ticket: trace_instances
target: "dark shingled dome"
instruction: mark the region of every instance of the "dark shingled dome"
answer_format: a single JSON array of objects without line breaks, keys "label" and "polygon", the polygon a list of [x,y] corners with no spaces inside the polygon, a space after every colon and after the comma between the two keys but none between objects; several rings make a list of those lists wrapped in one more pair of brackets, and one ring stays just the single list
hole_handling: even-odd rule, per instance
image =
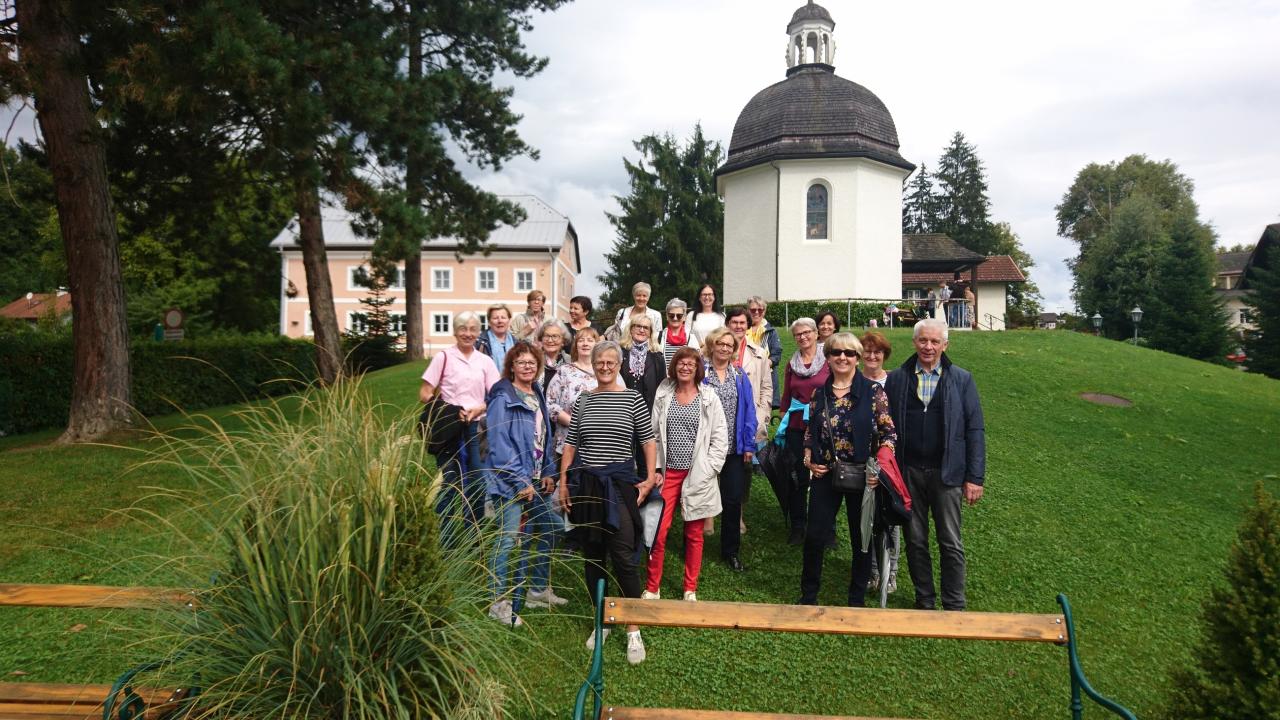
[{"label": "dark shingled dome", "polygon": [[[865,87],[835,75],[830,65],[806,64],[791,69],[786,79],[759,92],[742,110],[735,125],[726,162],[716,173],[722,174],[775,160],[832,157],[864,157],[911,171],[915,166],[900,156],[895,124],[884,103]],[[820,6],[810,5],[801,8],[796,15],[810,7],[826,13]]]},{"label": "dark shingled dome", "polygon": [[796,10],[792,17],[788,27],[789,32],[798,24],[806,20],[818,20],[825,21],[834,25],[834,20],[828,11],[822,6],[809,2]]}]

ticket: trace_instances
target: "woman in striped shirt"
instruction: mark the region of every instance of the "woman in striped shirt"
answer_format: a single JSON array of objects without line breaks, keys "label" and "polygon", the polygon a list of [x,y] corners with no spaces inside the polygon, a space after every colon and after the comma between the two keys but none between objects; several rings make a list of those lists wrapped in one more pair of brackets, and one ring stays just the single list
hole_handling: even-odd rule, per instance
[{"label": "woman in striped shirt", "polygon": [[[633,442],[641,446],[646,468],[655,468],[655,442],[649,411],[638,392],[617,386],[616,378],[625,355],[616,342],[606,341],[594,346],[591,357],[598,387],[578,396],[563,450],[558,488],[561,505],[575,527],[573,531],[585,561],[584,573],[590,596],[595,602],[597,582],[606,578],[605,562],[608,557],[624,597],[639,598],[642,590],[636,554],[642,546],[641,525],[638,508],[651,490],[662,485],[662,478],[656,471],[638,478],[634,460]],[[627,660],[633,665],[645,661],[646,651],[637,626],[628,626]],[[586,642],[589,649],[608,638],[608,628],[599,639],[593,632]]]}]

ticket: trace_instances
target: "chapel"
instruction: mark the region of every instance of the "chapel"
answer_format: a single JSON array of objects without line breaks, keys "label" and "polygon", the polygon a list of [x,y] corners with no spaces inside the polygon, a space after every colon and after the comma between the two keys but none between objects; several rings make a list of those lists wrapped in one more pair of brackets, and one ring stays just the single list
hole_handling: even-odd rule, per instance
[{"label": "chapel", "polygon": [[725,163],[717,171],[717,189],[724,201],[724,302],[740,303],[753,294],[770,300],[803,300],[845,298],[876,300],[901,297],[903,248],[901,216],[903,183],[915,167],[901,156],[895,124],[885,104],[870,89],[835,74],[835,23],[829,11],[811,1],[796,10],[787,26],[786,78],[759,91],[737,117]]}]

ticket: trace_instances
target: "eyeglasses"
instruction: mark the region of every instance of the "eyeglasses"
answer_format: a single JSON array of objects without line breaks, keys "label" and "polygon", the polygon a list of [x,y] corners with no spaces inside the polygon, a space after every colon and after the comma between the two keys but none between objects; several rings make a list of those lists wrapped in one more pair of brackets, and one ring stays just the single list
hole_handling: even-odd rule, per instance
[{"label": "eyeglasses", "polygon": [[764,308],[752,307],[754,308],[749,308],[749,312],[752,314],[760,314],[766,311]]},{"label": "eyeglasses", "polygon": [[715,297],[715,294],[712,292],[702,292],[704,293],[700,293],[699,297]]},{"label": "eyeglasses", "polygon": [[646,332],[650,332],[651,328],[646,325],[636,325],[632,324],[632,330],[640,330]]},{"label": "eyeglasses", "polygon": [[803,330],[795,333],[794,336],[797,338],[804,337],[815,334],[813,330]]},{"label": "eyeglasses", "polygon": [[536,367],[538,363],[534,360],[517,360],[512,364],[516,367]]},{"label": "eyeglasses", "polygon": [[693,362],[683,362],[676,365],[677,370],[681,370],[696,371],[697,365]]},{"label": "eyeglasses", "polygon": [[731,342],[717,342],[715,347],[731,350],[735,349],[737,343]]},{"label": "eyeglasses", "polygon": [[842,356],[848,358],[859,358],[859,352],[852,349],[830,349],[826,351],[827,357],[835,357]]},{"label": "eyeglasses", "polygon": [[599,361],[593,364],[595,368],[602,369],[611,369],[616,368],[619,364],[618,362],[604,361]]}]

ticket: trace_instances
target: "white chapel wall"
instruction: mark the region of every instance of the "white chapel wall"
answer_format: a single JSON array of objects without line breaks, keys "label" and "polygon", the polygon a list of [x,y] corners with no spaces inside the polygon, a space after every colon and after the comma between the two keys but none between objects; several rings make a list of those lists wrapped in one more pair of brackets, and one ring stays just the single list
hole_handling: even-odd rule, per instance
[{"label": "white chapel wall", "polygon": [[759,295],[768,299],[775,299],[775,227],[777,194],[776,171],[766,164],[730,174],[721,178],[721,188],[724,199],[724,276],[723,301],[726,305],[743,304],[751,295]]}]

